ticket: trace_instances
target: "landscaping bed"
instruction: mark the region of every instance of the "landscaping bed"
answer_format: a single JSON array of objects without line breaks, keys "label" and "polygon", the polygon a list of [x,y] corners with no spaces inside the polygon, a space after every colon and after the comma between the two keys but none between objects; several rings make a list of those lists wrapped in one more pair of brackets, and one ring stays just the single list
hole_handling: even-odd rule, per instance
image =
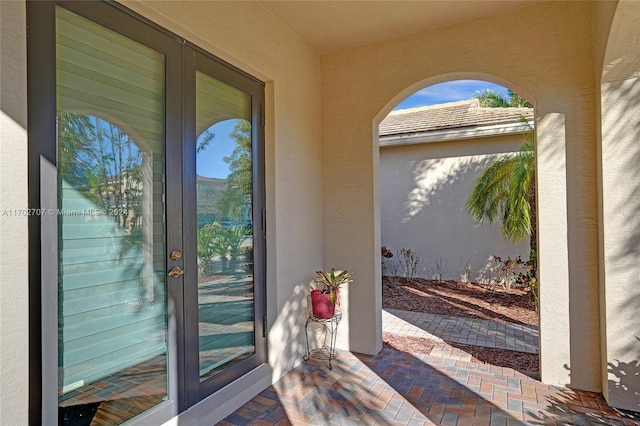
[{"label": "landscaping bed", "polygon": [[419,278],[407,279],[398,277],[397,288],[391,288],[389,277],[383,277],[383,308],[465,317],[472,317],[497,321],[538,326],[538,316],[534,304],[530,302],[525,291],[514,288],[507,290],[499,286],[492,286],[474,283],[466,284],[454,281],[445,281],[439,282]]}]

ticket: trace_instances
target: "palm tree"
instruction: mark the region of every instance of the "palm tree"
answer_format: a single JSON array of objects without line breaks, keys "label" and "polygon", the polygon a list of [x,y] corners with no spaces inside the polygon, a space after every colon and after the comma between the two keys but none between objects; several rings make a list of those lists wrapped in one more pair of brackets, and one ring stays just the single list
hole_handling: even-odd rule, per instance
[{"label": "palm tree", "polygon": [[[516,279],[529,288],[528,295],[538,309],[538,287],[536,278],[537,262],[537,233],[536,220],[534,130],[523,116],[519,119],[525,127],[524,141],[517,153],[497,160],[478,178],[467,201],[467,209],[478,223],[487,220],[491,223],[499,217],[502,225],[502,231],[504,238],[516,241],[529,236],[530,252],[530,259],[524,263],[519,257],[515,260],[524,270]],[[482,105],[490,107],[531,107],[532,105],[523,98],[510,91],[508,101],[501,95],[485,90],[476,96]]]},{"label": "palm tree", "polygon": [[489,89],[485,89],[477,93],[474,98],[478,99],[481,107],[498,108],[510,107],[509,100],[502,94]]},{"label": "palm tree", "polygon": [[478,99],[481,107],[500,108],[513,107],[520,108],[524,107],[532,109],[533,105],[521,96],[510,90],[508,90],[507,97],[490,89],[486,89],[477,93],[474,98]]},{"label": "palm tree", "polygon": [[534,131],[525,118],[520,118],[527,130],[524,134],[524,142],[516,154],[496,160],[477,180],[466,203],[467,209],[478,224],[486,220],[492,223],[499,218],[502,224],[502,231],[504,238],[516,241],[530,236],[530,249],[536,251],[535,180]]}]

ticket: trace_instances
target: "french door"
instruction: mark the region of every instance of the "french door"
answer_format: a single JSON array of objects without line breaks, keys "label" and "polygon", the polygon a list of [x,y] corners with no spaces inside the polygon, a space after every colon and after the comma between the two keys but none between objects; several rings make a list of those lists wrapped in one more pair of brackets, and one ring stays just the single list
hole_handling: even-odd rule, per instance
[{"label": "french door", "polygon": [[41,310],[39,375],[42,423],[79,424],[159,423],[195,404],[266,361],[265,337],[264,207],[262,124],[263,84],[173,35],[145,22],[117,5],[98,2],[29,2],[28,6],[29,28],[29,72],[30,206],[37,210],[30,229],[40,237],[32,240],[32,277],[38,281]]},{"label": "french door", "polygon": [[185,321],[186,325],[187,356],[185,369],[187,406],[193,404],[264,362],[266,358],[265,333],[265,246],[264,201],[262,170],[262,109],[263,85],[215,60],[198,49],[187,47],[183,53],[184,69],[183,206],[183,241],[185,253],[185,278],[187,284]]}]

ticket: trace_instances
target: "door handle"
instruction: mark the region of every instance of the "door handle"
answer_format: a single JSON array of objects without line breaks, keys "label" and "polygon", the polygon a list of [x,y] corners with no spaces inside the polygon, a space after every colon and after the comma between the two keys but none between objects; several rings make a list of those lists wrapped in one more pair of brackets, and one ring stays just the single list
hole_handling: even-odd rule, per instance
[{"label": "door handle", "polygon": [[173,278],[177,278],[183,275],[184,274],[184,270],[179,266],[175,266],[169,271],[168,275]]}]

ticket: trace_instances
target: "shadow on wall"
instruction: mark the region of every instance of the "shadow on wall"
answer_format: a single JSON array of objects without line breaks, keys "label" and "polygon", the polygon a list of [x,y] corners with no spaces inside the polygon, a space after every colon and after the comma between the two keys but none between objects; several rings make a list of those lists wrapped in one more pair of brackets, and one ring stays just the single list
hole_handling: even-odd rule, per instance
[{"label": "shadow on wall", "polygon": [[620,1],[616,7],[607,42],[601,85],[602,107],[602,162],[604,219],[604,257],[600,264],[605,268],[604,303],[606,310],[606,338],[607,359],[601,361],[607,363],[609,398],[613,404],[640,412],[640,337],[638,333],[638,316],[640,312],[640,287],[638,280],[640,273],[640,180],[636,172],[640,159],[640,79],[637,74],[640,67],[637,45],[640,34],[637,23],[640,12],[640,3],[632,1]]},{"label": "shadow on wall", "polygon": [[[616,234],[622,237],[616,245],[617,250],[609,252],[607,257],[617,265],[629,264],[635,266],[637,271],[640,264],[640,180],[635,172],[640,162],[640,144],[637,139],[640,135],[640,99],[637,95],[640,89],[626,86],[631,85],[640,86],[639,82],[634,80],[621,82],[610,83],[609,90],[622,94],[605,102],[603,116],[607,114],[606,108],[615,105],[619,108],[617,122],[603,128],[603,174],[607,174],[608,170],[606,159],[615,157],[615,172],[620,181],[615,194],[604,194],[608,201],[615,200],[609,211],[619,213],[617,224],[624,225],[624,231]],[[640,296],[640,287],[636,285],[637,291],[634,296]],[[618,105],[625,105],[623,109]],[[619,231],[614,228],[613,232]]]},{"label": "shadow on wall", "polygon": [[277,316],[269,331],[269,355],[268,360],[274,371],[274,379],[277,379],[300,363],[306,352],[304,324],[308,313],[307,308],[309,289],[309,283],[299,283],[294,286],[290,296],[279,311]]},{"label": "shadow on wall", "polygon": [[606,335],[608,358],[602,361],[607,363],[608,381],[611,403],[615,405],[640,412],[640,338],[637,334],[637,319],[640,312],[640,286],[637,281],[640,270],[640,180],[635,172],[640,162],[640,121],[639,117],[640,107],[640,81],[636,78],[620,81],[610,82],[603,84],[603,122],[602,149],[604,186],[603,191],[605,209],[604,214],[605,246],[604,260],[605,276]]},{"label": "shadow on wall", "polygon": [[637,389],[640,378],[640,337],[634,336],[635,340],[625,347],[625,353],[632,355],[627,359],[634,359],[628,362],[623,362],[616,360],[607,363],[607,369],[610,378],[615,376],[615,380],[608,381],[610,391],[614,390],[618,390],[624,393],[631,393],[625,399],[632,400],[631,404],[635,407],[636,414],[640,419],[640,393]]},{"label": "shadow on wall", "polygon": [[[405,213],[403,224],[420,215],[428,206],[435,205],[439,208],[444,209],[445,213],[453,208],[459,211],[461,204],[458,195],[460,190],[452,191],[455,187],[461,186],[471,188],[477,177],[497,159],[495,155],[482,158],[477,157],[433,159],[416,162],[411,162],[410,168],[415,185],[407,195],[404,205]],[[446,195],[451,192],[455,197]]]},{"label": "shadow on wall", "polygon": [[406,195],[404,205],[405,215],[403,219],[403,224],[413,220],[418,216],[429,206],[434,205],[447,210],[454,208],[458,210],[463,206],[466,199],[461,203],[459,198],[460,188],[462,186],[467,196],[477,178],[485,170],[499,157],[495,153],[491,155],[431,158],[418,161],[410,161],[409,170],[413,178],[413,186]]}]

